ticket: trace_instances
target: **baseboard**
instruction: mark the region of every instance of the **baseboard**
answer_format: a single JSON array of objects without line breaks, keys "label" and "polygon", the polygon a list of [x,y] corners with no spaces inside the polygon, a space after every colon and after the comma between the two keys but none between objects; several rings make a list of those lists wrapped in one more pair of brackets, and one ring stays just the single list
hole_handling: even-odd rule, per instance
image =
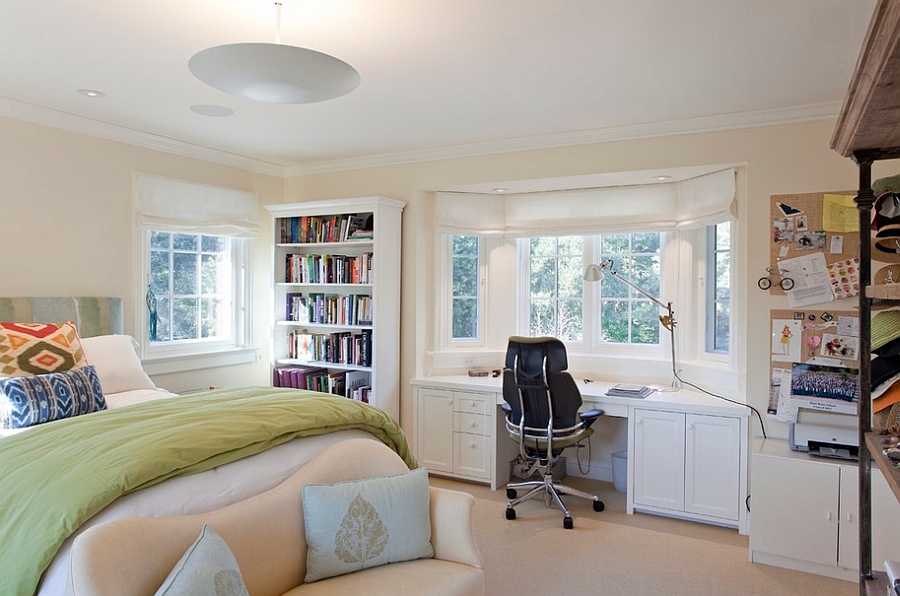
[{"label": "baseboard", "polygon": [[595,462],[581,462],[580,467],[576,457],[567,457],[566,472],[567,476],[588,478],[595,480],[613,483],[612,464],[599,464]]}]

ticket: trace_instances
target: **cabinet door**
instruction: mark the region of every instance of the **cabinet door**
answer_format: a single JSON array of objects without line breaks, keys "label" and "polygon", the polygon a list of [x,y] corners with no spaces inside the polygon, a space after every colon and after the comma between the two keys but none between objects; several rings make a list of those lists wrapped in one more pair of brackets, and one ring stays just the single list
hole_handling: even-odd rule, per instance
[{"label": "cabinet door", "polygon": [[455,449],[456,473],[477,478],[489,480],[491,475],[488,440],[486,436],[482,435],[462,433],[456,433],[454,437],[455,441]]},{"label": "cabinet door", "polygon": [[838,506],[840,475],[840,466],[783,457],[757,456],[753,458],[751,487],[750,544],[751,550],[832,566],[837,563],[838,534]]},{"label": "cabinet door", "polygon": [[735,521],[739,519],[740,481],[740,467],[742,442],[740,420],[736,418],[689,414],[685,418],[686,427],[685,442],[685,511]]},{"label": "cabinet door", "polygon": [[[884,560],[900,560],[900,543],[897,539],[900,534],[900,506],[883,475],[877,467],[873,465],[871,473],[871,561],[872,569],[883,570]],[[857,570],[859,566],[859,527],[858,523],[859,507],[859,487],[858,468],[854,466],[841,466],[841,481],[839,565]]]},{"label": "cabinet door", "polygon": [[639,409],[634,412],[634,453],[628,455],[634,458],[634,502],[636,506],[643,505],[680,511],[684,511],[684,481],[685,461],[684,456],[685,434],[685,414]]},{"label": "cabinet door", "polygon": [[454,436],[453,429],[453,393],[447,390],[419,387],[416,393],[416,454],[419,464],[433,471],[453,472],[453,465]]}]

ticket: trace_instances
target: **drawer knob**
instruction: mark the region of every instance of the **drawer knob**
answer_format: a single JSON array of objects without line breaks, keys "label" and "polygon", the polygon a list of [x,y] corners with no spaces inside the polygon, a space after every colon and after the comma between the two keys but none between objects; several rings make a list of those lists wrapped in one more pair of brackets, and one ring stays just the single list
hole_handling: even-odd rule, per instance
[{"label": "drawer knob", "polygon": [[474,442],[470,442],[469,445],[472,449],[476,448],[476,443]]},{"label": "drawer knob", "polygon": [[471,400],[470,403],[470,407],[475,407],[477,404],[477,402],[473,400]]},{"label": "drawer knob", "polygon": [[470,428],[475,428],[477,427],[477,423],[473,421],[472,420],[469,424]]},{"label": "drawer knob", "polygon": [[447,402],[450,404],[453,404],[453,398],[452,396],[447,398]]}]

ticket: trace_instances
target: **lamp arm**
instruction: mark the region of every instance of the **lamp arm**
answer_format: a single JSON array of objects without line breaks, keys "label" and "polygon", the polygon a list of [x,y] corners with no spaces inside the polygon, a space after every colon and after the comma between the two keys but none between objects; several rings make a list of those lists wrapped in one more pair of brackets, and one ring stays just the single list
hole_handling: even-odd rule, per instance
[{"label": "lamp arm", "polygon": [[672,313],[672,302],[665,303],[650,294],[626,278],[621,276],[616,272],[608,269],[608,273],[652,301],[659,306],[668,310],[671,317]]}]

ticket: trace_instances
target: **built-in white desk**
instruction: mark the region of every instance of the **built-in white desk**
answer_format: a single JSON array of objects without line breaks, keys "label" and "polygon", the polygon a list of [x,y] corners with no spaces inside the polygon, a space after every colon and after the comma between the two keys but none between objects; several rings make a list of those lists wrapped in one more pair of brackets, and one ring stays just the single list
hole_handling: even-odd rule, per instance
[{"label": "built-in white desk", "polygon": [[[616,383],[577,379],[586,408],[600,408],[605,415],[627,419],[627,513],[641,511],[737,528],[743,534],[748,533],[747,499],[749,408],[691,390],[657,391],[642,399],[606,396],[606,391]],[[499,404],[503,402],[501,378],[459,376],[414,377],[414,445],[419,463],[434,473],[490,484],[495,490],[509,481],[509,463],[518,454],[518,446],[507,434]]]}]

